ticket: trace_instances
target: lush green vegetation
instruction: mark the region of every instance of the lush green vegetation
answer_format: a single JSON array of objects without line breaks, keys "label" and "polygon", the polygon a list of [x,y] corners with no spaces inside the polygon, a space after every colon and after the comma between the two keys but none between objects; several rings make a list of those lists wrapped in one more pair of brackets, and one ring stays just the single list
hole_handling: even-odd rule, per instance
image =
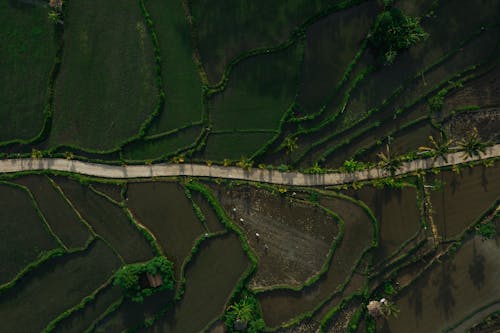
[{"label": "lush green vegetation", "polygon": [[64,49],[61,67],[55,89],[55,105],[53,127],[48,146],[70,145],[89,150],[109,150],[117,148],[120,144],[139,133],[142,124],[153,113],[158,96],[154,78],[154,62],[152,42],[137,0],[95,2],[76,0],[68,3],[65,13]]},{"label": "lush green vegetation", "polygon": [[[166,258],[161,256],[152,259],[146,263],[131,264],[124,266],[117,271],[115,275],[114,284],[120,286],[123,290],[126,296],[130,298],[135,302],[143,302],[144,298],[160,291],[171,290],[174,288],[174,276],[173,263]],[[148,284],[142,287],[140,281],[147,273],[155,277],[160,275],[162,281],[161,286],[153,287]]]},{"label": "lush green vegetation", "polygon": [[55,27],[47,18],[48,12],[47,8],[39,6],[25,4],[15,1],[2,1],[0,5],[0,20],[2,24],[0,31],[0,56],[2,60],[0,64],[0,76],[3,82],[0,94],[0,121],[2,125],[0,133],[0,142],[14,140],[30,140],[38,135],[44,125],[44,119],[50,111],[47,106],[49,91],[47,84],[50,78],[57,50],[57,35]]},{"label": "lush green vegetation", "polygon": [[398,53],[408,48],[427,37],[427,35],[420,25],[420,19],[410,17],[405,15],[397,8],[389,8],[379,15],[375,24],[375,28],[371,34],[369,40],[371,46],[379,59],[388,64],[392,64]]},{"label": "lush green vegetation", "polygon": [[241,331],[251,333],[259,333],[266,327],[263,318],[262,320],[258,302],[255,297],[247,292],[243,293],[238,301],[230,305],[227,309],[224,316],[224,322],[229,332],[234,332]]},{"label": "lush green vegetation", "polygon": [[202,110],[202,93],[201,78],[198,72],[198,67],[193,58],[194,49],[190,29],[186,15],[184,11],[182,1],[145,0],[145,6],[151,17],[155,33],[158,39],[162,81],[165,94],[165,101],[159,117],[150,130],[150,134],[166,132],[201,120]]},{"label": "lush green vegetation", "polygon": [[254,129],[267,129],[276,130],[281,119],[291,105],[296,93],[299,67],[303,51],[301,45],[293,44],[287,48],[275,53],[260,55],[247,59],[238,64],[231,73],[226,89],[212,98],[213,101],[210,108],[215,130]]}]

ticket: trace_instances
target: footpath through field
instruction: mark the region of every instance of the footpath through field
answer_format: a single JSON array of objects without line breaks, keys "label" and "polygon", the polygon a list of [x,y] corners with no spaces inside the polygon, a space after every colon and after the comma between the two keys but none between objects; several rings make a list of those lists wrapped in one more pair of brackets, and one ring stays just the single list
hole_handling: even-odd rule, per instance
[{"label": "footpath through field", "polygon": [[[358,181],[387,177],[388,172],[379,167],[352,173],[342,173],[338,172],[319,174],[308,174],[297,172],[283,172],[275,170],[260,169],[254,168],[248,170],[233,166],[227,167],[211,165],[213,166],[198,164],[162,164],[121,166],[102,164],[55,158],[43,158],[37,159],[26,158],[22,159],[8,159],[0,160],[0,173],[10,173],[24,171],[47,170],[62,171],[97,177],[122,179],[176,176],[210,177],[242,180],[287,185],[307,186],[336,185]],[[476,160],[480,160],[500,156],[500,143],[486,149],[486,153],[479,157],[463,158],[463,152],[455,152],[447,155],[447,162],[442,158],[433,159],[429,158],[405,162],[395,175],[407,174],[418,170],[422,170],[453,165]]]}]

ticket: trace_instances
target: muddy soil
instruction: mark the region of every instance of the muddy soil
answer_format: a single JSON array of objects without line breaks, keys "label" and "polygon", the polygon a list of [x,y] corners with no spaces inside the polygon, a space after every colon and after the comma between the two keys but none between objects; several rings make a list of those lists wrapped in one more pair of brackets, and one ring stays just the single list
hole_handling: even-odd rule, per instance
[{"label": "muddy soil", "polygon": [[231,189],[220,185],[212,185],[217,197],[232,219],[244,232],[247,236],[251,247],[258,257],[259,263],[256,273],[249,284],[251,288],[264,288],[277,285],[283,285],[300,286],[309,278],[318,273],[326,259],[338,230],[336,221],[321,209],[265,190],[246,186],[238,186]]}]

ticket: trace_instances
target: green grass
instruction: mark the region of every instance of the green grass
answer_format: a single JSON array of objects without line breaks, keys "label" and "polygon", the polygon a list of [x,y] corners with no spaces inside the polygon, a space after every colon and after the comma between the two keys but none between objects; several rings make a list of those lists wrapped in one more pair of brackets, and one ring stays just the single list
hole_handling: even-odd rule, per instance
[{"label": "green grass", "polygon": [[213,134],[208,137],[206,149],[204,153],[205,160],[221,161],[227,158],[233,160],[237,160],[243,157],[248,158],[276,134],[273,133],[227,133]]},{"label": "green grass", "polygon": [[229,61],[244,52],[257,48],[267,48],[272,47],[288,39],[294,28],[298,26],[311,16],[325,8],[330,4],[342,1],[312,0],[273,1],[259,0],[249,1],[245,0],[223,1],[209,0],[207,1],[192,1],[192,11],[198,32],[201,57],[211,83],[215,83],[220,79],[221,75]]},{"label": "green grass", "polygon": [[210,113],[216,130],[249,129],[277,129],[281,118],[293,102],[296,93],[297,79],[302,52],[300,45],[295,44],[279,52],[252,57],[238,64],[231,73],[226,89],[212,99]]},{"label": "green grass", "polygon": [[55,27],[49,22],[47,8],[22,4],[14,1],[0,1],[0,21],[2,25],[0,32],[0,76],[3,82],[0,92],[0,120],[1,124],[0,141],[12,140],[16,139],[27,140],[36,136],[42,128],[44,120],[44,108],[47,98],[47,86],[56,51]]},{"label": "green grass", "polygon": [[85,220],[90,224],[97,234],[104,238],[123,258],[128,263],[139,262],[148,260],[153,257],[153,252],[147,241],[140,232],[131,223],[123,210],[106,199],[97,194],[87,187],[76,182],[66,178],[58,177],[55,180]]},{"label": "green grass", "polygon": [[201,131],[201,126],[192,126],[176,133],[166,136],[153,139],[141,140],[133,143],[125,147],[122,151],[123,158],[126,160],[153,160],[165,156],[173,155],[177,150],[185,148],[195,143]]},{"label": "green grass", "polygon": [[151,38],[148,32],[137,1],[131,0],[88,1],[84,0],[75,0],[67,3],[64,39],[64,49],[60,74],[56,83],[55,107],[52,134],[49,142],[49,146],[72,145],[91,150],[111,150],[128,138],[137,135],[142,124],[153,111],[158,98],[154,77],[153,51]]},{"label": "green grass", "polygon": [[158,40],[161,57],[161,72],[165,94],[165,102],[159,118],[150,129],[149,134],[155,134],[171,130],[200,120],[202,111],[202,90],[201,81],[197,67],[193,60],[193,49],[190,30],[182,5],[182,0],[165,1],[161,0],[146,0],[145,5],[151,17]]},{"label": "green grass", "polygon": [[1,259],[0,270],[0,284],[6,283],[15,277],[15,275],[31,262],[35,261],[38,256],[49,250],[59,247],[59,245],[44,226],[42,221],[37,213],[27,192],[21,188],[4,184],[0,184],[0,255]]},{"label": "green grass", "polygon": [[103,284],[120,265],[120,261],[102,241],[98,240],[91,245],[89,249],[54,259],[38,268],[14,287],[0,295],[0,319],[3,332],[40,332],[48,323],[62,312],[77,304],[86,296]]}]

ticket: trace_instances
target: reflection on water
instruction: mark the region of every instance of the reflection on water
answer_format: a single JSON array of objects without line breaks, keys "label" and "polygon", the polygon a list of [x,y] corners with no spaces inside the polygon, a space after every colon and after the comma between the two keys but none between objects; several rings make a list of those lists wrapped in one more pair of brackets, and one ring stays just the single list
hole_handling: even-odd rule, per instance
[{"label": "reflection on water", "polygon": [[[389,318],[388,327],[382,332],[439,332],[459,322],[479,309],[500,300],[500,286],[497,282],[500,278],[500,244],[495,240],[484,240],[478,236],[468,239],[452,258],[447,258],[437,263],[426,272],[412,285],[402,292],[396,302],[400,309],[399,318]],[[479,320],[485,315],[480,314],[476,318],[472,317],[471,322]],[[460,327],[456,332],[462,332],[465,327]]]}]

